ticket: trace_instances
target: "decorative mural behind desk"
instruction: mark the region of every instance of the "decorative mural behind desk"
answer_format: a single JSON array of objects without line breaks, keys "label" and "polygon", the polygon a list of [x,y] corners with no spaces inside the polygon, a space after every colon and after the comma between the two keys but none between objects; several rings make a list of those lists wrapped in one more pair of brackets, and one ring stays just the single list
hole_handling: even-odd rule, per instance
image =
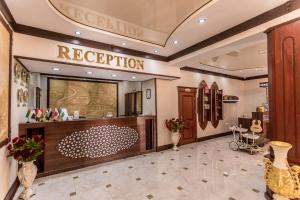
[{"label": "decorative mural behind desk", "polygon": [[113,116],[117,116],[117,106],[118,104],[117,99],[118,91],[118,87],[117,83],[100,82],[92,81],[73,80],[67,79],[60,79],[48,78],[48,107],[53,108],[66,108],[71,115],[75,111],[79,111],[81,116],[88,118],[95,118],[105,116],[108,112],[112,112]]},{"label": "decorative mural behind desk", "polygon": [[10,102],[9,104],[10,98],[10,77],[11,55],[11,32],[7,25],[3,22],[1,17],[0,30],[0,84],[0,137],[0,147],[1,147],[6,144],[9,138],[10,126],[9,124],[10,120]]}]

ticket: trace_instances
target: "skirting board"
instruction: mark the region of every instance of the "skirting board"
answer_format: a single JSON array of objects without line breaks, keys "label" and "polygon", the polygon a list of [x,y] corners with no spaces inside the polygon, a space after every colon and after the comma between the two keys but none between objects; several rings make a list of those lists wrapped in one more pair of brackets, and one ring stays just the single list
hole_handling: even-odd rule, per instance
[{"label": "skirting board", "polygon": [[20,184],[19,179],[18,180],[17,176],[14,182],[10,188],[4,199],[5,200],[13,200],[15,194]]},{"label": "skirting board", "polygon": [[[208,136],[202,137],[196,139],[196,142],[200,142],[213,139],[221,137],[227,136],[232,134],[232,132],[224,132],[226,133],[222,133]],[[166,144],[168,145],[158,146],[157,149],[158,153],[159,151],[163,151],[169,149],[170,149],[174,146],[171,144]]]}]

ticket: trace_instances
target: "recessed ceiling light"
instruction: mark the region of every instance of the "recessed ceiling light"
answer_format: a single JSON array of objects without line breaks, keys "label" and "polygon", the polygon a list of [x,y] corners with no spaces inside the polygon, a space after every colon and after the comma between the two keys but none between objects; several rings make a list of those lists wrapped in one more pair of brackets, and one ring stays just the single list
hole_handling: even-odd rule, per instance
[{"label": "recessed ceiling light", "polygon": [[75,35],[81,35],[81,32],[79,31],[75,31]]},{"label": "recessed ceiling light", "polygon": [[178,44],[178,41],[176,40],[175,39],[174,44]]},{"label": "recessed ceiling light", "polygon": [[208,20],[205,18],[199,18],[198,21],[199,24],[203,24]]},{"label": "recessed ceiling light", "polygon": [[54,70],[52,71],[60,71],[60,68],[56,67],[51,68]]},{"label": "recessed ceiling light", "polygon": [[118,76],[115,74],[110,75],[113,77],[114,77]]},{"label": "recessed ceiling light", "polygon": [[121,44],[124,46],[126,46],[126,43],[124,42]]},{"label": "recessed ceiling light", "polygon": [[91,74],[93,73],[91,71],[87,71],[89,72],[85,72],[90,75]]},{"label": "recessed ceiling light", "polygon": [[135,75],[134,77],[133,75],[132,79],[136,79]]},{"label": "recessed ceiling light", "polygon": [[158,50],[153,51],[156,53],[158,53]]}]

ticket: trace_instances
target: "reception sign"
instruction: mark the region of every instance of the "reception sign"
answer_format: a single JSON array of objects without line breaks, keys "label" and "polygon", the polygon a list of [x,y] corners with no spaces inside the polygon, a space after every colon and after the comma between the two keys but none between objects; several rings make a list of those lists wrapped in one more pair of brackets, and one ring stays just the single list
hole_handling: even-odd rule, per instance
[{"label": "reception sign", "polygon": [[144,68],[144,61],[140,59],[133,58],[124,56],[116,55],[111,54],[99,51],[89,50],[85,50],[81,48],[70,48],[66,46],[61,45],[57,45],[58,47],[58,58],[66,60],[72,60],[82,62],[96,63],[100,64],[104,64],[115,67],[128,68],[139,70],[143,70]]}]

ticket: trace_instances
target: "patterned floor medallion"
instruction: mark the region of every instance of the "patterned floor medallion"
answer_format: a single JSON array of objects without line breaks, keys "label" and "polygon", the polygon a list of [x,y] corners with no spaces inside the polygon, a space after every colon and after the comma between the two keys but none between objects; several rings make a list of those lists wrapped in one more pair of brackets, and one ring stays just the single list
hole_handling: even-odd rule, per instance
[{"label": "patterned floor medallion", "polygon": [[128,127],[119,127],[115,125],[104,125],[90,128],[90,129],[72,133],[72,134],[67,136],[60,141],[57,147],[58,150],[63,156],[73,158],[96,158],[103,157],[115,154],[123,150],[131,148],[138,140],[139,136],[136,130]]}]

